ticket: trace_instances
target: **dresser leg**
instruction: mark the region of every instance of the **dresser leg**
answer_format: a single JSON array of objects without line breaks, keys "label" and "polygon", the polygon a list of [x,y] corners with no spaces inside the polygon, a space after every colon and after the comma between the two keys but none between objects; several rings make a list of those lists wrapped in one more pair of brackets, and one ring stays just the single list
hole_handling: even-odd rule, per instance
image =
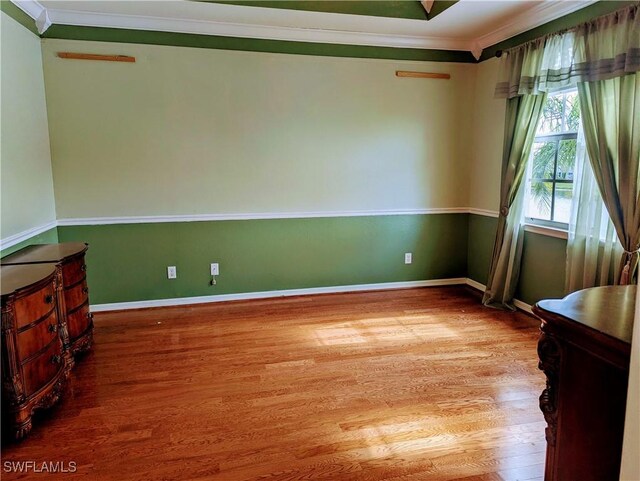
[{"label": "dresser leg", "polygon": [[14,415],[14,419],[11,423],[10,432],[12,432],[15,440],[21,441],[32,429],[32,417],[30,412],[19,412]]},{"label": "dresser leg", "polygon": [[85,334],[84,334],[72,344],[72,348],[71,348],[73,355],[75,355],[89,351],[93,345],[93,330],[91,325]]}]

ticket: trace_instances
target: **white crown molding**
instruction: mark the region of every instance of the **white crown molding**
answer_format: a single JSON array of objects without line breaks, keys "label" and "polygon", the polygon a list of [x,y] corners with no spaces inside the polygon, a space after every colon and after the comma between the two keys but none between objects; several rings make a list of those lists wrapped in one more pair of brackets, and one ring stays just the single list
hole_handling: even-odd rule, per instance
[{"label": "white crown molding", "polygon": [[91,310],[95,312],[175,306],[220,302],[295,296],[366,291],[403,289],[421,287],[430,287],[454,285],[462,285],[466,284],[466,278],[448,278],[442,279],[415,281],[380,283],[295,289],[255,292],[176,298],[102,304],[91,305]]},{"label": "white crown molding", "polygon": [[58,226],[98,225],[154,223],[187,222],[245,220],[286,219],[321,218],[379,216],[446,214],[464,214],[469,213],[469,208],[439,208],[404,210],[356,211],[337,211],[277,213],[254,213],[220,214],[178,215],[154,216],[134,216],[112,217],[80,218],[74,218],[58,219]]},{"label": "white crown molding", "polygon": [[114,28],[247,38],[347,45],[380,46],[384,47],[470,51],[475,58],[479,59],[483,49],[596,2],[596,0],[542,2],[512,19],[509,23],[475,39],[416,35],[410,36],[343,30],[312,28],[301,28],[256,24],[221,22],[193,19],[107,13],[60,9],[48,9],[36,0],[10,0],[36,21],[39,33],[43,33],[52,24]]},{"label": "white crown molding", "polygon": [[469,51],[471,46],[469,40],[443,37],[390,35],[342,30],[331,30],[220,22],[191,19],[180,19],[118,14],[108,14],[70,10],[48,9],[49,15],[54,24],[116,28],[196,34],[219,36],[334,44],[393,47],[400,48],[436,49]]},{"label": "white crown molding", "polygon": [[483,49],[478,42],[478,41],[475,40],[470,43],[470,50],[475,59],[478,60],[480,59]]},{"label": "white crown molding", "polygon": [[36,20],[36,26],[39,33],[39,34],[43,34],[52,24],[52,22],[50,18],[49,17],[47,10],[45,9],[42,13]]},{"label": "white crown molding", "polygon": [[22,10],[33,19],[35,20],[37,29],[40,34],[44,33],[52,24],[52,23],[49,17],[47,9],[40,3],[36,0],[11,0],[15,5]]},{"label": "white crown molding", "polygon": [[43,5],[36,0],[11,0],[14,4],[28,15],[34,20],[38,19],[41,15],[46,9]]},{"label": "white crown molding", "polygon": [[29,239],[33,237],[49,230],[57,227],[58,224],[57,221],[52,221],[43,225],[34,227],[5,238],[0,240],[0,250],[4,250]]},{"label": "white crown molding", "polygon": [[537,5],[523,13],[511,19],[511,21],[489,33],[482,36],[474,40],[478,48],[483,49],[508,39],[514,36],[525,32],[558,18],[576,11],[597,2],[599,0],[583,0],[574,2],[573,1],[555,2],[542,1]]}]

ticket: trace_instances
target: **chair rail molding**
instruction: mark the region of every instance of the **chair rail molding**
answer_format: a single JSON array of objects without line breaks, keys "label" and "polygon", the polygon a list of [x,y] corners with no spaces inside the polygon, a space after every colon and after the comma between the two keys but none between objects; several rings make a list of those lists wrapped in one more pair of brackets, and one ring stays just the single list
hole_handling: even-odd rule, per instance
[{"label": "chair rail molding", "polygon": [[17,244],[49,230],[58,227],[58,221],[52,221],[45,224],[28,229],[13,235],[7,237],[0,240],[0,250],[3,250],[12,247]]}]

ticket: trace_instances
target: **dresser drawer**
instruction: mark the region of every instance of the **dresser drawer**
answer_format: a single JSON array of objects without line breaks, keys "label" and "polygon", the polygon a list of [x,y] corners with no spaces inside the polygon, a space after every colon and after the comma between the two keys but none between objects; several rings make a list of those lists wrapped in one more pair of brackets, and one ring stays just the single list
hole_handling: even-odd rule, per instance
[{"label": "dresser drawer", "polygon": [[62,266],[63,282],[65,287],[70,286],[82,280],[85,276],[86,270],[86,266],[84,258],[84,255],[82,255],[77,257],[73,258],[66,262]]},{"label": "dresser drawer", "polygon": [[80,308],[68,314],[67,319],[67,323],[70,339],[73,341],[85,332],[91,323],[91,316],[89,310],[88,300],[87,303],[83,304]]},{"label": "dresser drawer", "polygon": [[36,321],[47,314],[55,305],[55,292],[52,283],[45,287],[29,295],[20,298],[15,301],[15,321],[17,329]]},{"label": "dresser drawer", "polygon": [[36,358],[27,362],[22,365],[26,395],[29,396],[37,391],[55,377],[58,372],[64,367],[64,361],[61,355],[61,343],[59,339],[54,339],[51,343],[48,349]]},{"label": "dresser drawer", "polygon": [[66,310],[69,311],[73,310],[80,306],[86,302],[88,298],[88,288],[85,278],[83,281],[77,284],[73,287],[69,289],[64,289],[65,302]]},{"label": "dresser drawer", "polygon": [[18,355],[20,361],[23,361],[36,353],[52,342],[53,339],[58,337],[58,320],[56,310],[52,309],[49,316],[39,322],[34,326],[17,333]]}]

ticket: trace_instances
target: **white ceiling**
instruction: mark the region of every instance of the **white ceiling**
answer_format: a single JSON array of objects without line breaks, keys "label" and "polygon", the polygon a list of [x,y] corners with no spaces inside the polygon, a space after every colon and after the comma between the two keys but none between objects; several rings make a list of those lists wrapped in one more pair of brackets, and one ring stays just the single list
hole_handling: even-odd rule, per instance
[{"label": "white ceiling", "polygon": [[56,0],[13,0],[16,4],[35,19],[40,19],[41,31],[48,23],[59,24],[122,28],[310,42],[471,51],[478,57],[484,48],[593,3],[593,0],[462,0],[429,21],[408,19],[251,7],[179,0],[60,1]]}]

